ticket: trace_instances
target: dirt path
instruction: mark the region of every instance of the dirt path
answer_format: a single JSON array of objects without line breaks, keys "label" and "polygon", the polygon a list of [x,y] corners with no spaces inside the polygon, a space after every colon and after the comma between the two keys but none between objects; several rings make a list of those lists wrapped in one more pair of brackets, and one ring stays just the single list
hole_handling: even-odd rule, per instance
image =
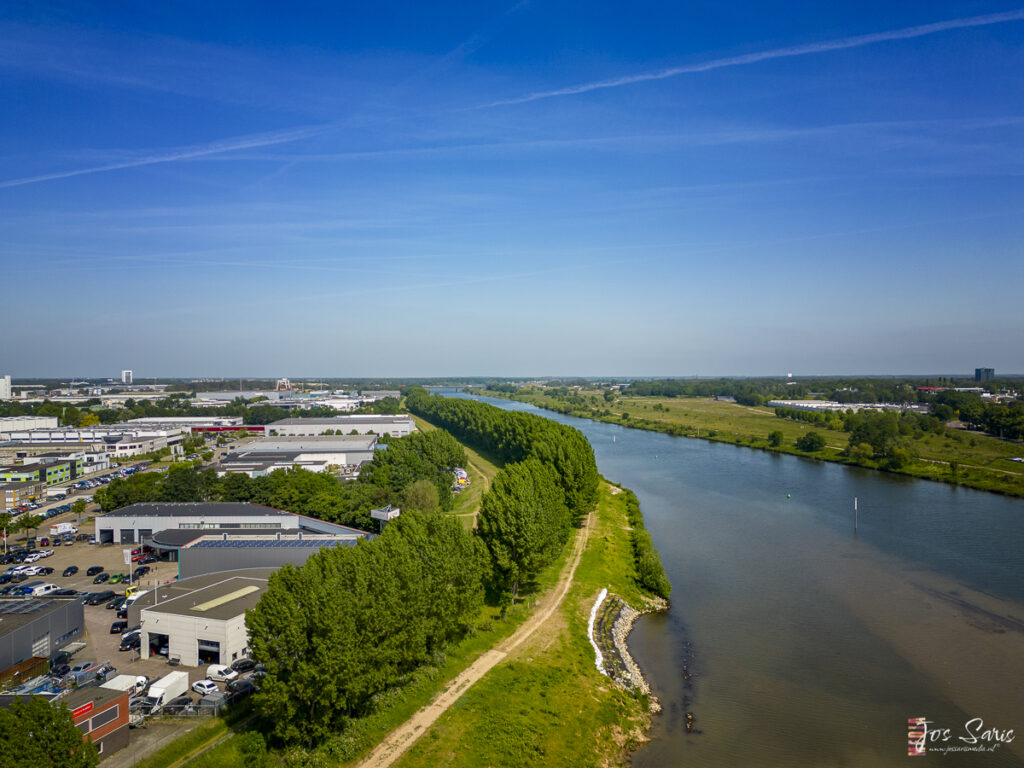
[{"label": "dirt path", "polygon": [[572,584],[575,572],[585,548],[593,518],[593,512],[588,515],[574,541],[572,551],[556,585],[542,597],[534,614],[509,637],[485,653],[455,678],[435,699],[415,713],[411,718],[393,731],[362,761],[357,765],[361,768],[385,768],[392,765],[450,707],[478,680],[527,639],[555,613]]}]

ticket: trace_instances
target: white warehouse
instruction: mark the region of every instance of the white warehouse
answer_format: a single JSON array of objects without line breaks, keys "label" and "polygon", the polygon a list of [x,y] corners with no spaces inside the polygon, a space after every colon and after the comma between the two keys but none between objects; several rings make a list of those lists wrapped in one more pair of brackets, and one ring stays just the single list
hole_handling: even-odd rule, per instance
[{"label": "white warehouse", "polygon": [[412,417],[406,414],[396,415],[350,415],[327,418],[290,418],[277,421],[266,426],[267,436],[309,436],[325,434],[329,429],[340,435],[349,435],[354,431],[358,434],[371,434],[379,435],[388,434],[393,437],[404,437],[416,430]]},{"label": "white warehouse", "polygon": [[245,622],[246,611],[252,609],[266,591],[269,579],[276,569],[270,568],[248,568],[198,576],[159,586],[140,597],[132,607],[132,613],[138,610],[142,630],[141,649],[144,655],[160,654],[187,666],[197,666],[201,664],[229,664],[249,655],[249,640]]},{"label": "white warehouse", "polygon": [[300,517],[287,512],[256,504],[242,503],[140,503],[118,509],[96,518],[96,535],[99,543],[134,544],[150,540],[155,533],[169,529],[263,529],[296,530],[300,528]]}]

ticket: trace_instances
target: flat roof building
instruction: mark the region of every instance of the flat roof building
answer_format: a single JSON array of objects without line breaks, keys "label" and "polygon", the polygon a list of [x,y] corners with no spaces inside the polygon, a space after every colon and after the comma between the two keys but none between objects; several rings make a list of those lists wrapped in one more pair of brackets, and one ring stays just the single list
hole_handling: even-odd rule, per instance
[{"label": "flat roof building", "polygon": [[277,421],[267,425],[267,436],[305,436],[322,435],[331,430],[340,435],[349,435],[354,431],[358,434],[371,434],[380,435],[387,434],[393,437],[402,437],[412,433],[416,428],[410,415],[404,414],[396,415],[349,415],[326,418],[290,418]]},{"label": "flat roof building", "polygon": [[7,433],[7,440],[27,443],[74,444],[100,444],[111,457],[131,456],[154,451],[169,447],[175,453],[181,453],[181,444],[191,431],[187,428],[175,427],[144,427],[128,425],[106,425],[92,427],[70,428],[38,428],[11,430]]},{"label": "flat roof building", "polygon": [[78,600],[33,599],[1,599],[0,604],[0,672],[34,657],[48,659],[70,642],[83,634],[85,630],[83,602]]},{"label": "flat roof building", "polygon": [[317,472],[333,469],[349,476],[354,475],[360,466],[372,460],[376,445],[376,437],[372,435],[347,435],[343,436],[320,436],[262,439],[245,445],[221,461],[218,467],[218,474],[222,476],[227,473],[244,473],[251,477],[260,477],[282,468],[302,468]]},{"label": "flat roof building", "polygon": [[142,627],[141,650],[144,655],[158,654],[166,650],[167,656],[191,667],[203,663],[228,665],[249,653],[245,613],[255,606],[266,590],[274,568],[250,568],[191,577],[160,586],[143,595],[129,608],[129,622],[137,618]]},{"label": "flat roof building", "polygon": [[13,416],[9,417],[0,417],[0,440],[11,440],[10,433],[36,429],[54,429],[58,428],[58,418],[45,416]]},{"label": "flat roof building", "polygon": [[189,529],[226,528],[241,529],[260,528],[280,530],[297,530],[299,526],[299,516],[280,510],[256,504],[220,502],[188,503],[157,502],[133,504],[97,517],[95,521],[97,539],[100,543],[131,544],[141,543],[151,540],[155,534],[168,529]]}]

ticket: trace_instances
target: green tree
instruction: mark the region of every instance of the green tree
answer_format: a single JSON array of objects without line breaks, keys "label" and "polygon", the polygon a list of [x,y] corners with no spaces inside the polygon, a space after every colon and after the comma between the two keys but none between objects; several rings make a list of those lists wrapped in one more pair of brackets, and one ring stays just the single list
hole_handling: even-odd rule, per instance
[{"label": "green tree", "polygon": [[782,445],[784,438],[784,433],[780,430],[776,430],[769,433],[768,438],[768,444],[772,447],[777,447]]},{"label": "green tree", "polygon": [[78,499],[72,504],[71,511],[75,517],[77,522],[80,522],[82,517],[84,516],[87,508],[87,504],[84,499]]},{"label": "green tree", "polygon": [[817,452],[821,450],[825,447],[826,443],[824,436],[820,433],[815,431],[811,431],[797,439],[796,446],[800,450],[806,452]]},{"label": "green tree", "polygon": [[65,768],[92,768],[100,763],[97,747],[74,726],[70,712],[63,703],[57,708],[40,697],[34,696],[14,701],[9,709],[0,708],[0,753],[3,757],[3,764],[11,766]]},{"label": "green tree", "polygon": [[489,490],[484,494],[478,519],[478,531],[490,554],[497,587],[515,599],[523,583],[531,579],[555,557],[568,537],[570,522],[563,495],[555,480],[553,470],[536,459],[528,459],[524,462],[508,465],[496,475]]},{"label": "green tree", "polygon": [[416,510],[428,514],[437,512],[439,508],[439,498],[436,485],[429,480],[421,478],[407,487],[405,492],[403,509]]},{"label": "green tree", "polygon": [[26,532],[25,538],[28,538],[27,531],[35,531],[44,523],[44,518],[39,515],[24,515],[17,520],[17,522],[22,530]]}]

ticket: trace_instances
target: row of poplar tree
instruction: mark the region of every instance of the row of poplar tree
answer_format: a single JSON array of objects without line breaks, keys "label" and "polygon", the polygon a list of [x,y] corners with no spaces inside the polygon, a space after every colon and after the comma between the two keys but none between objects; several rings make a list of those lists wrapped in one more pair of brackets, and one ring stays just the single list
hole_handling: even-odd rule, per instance
[{"label": "row of poplar tree", "polygon": [[[482,498],[477,530],[469,533],[452,517],[406,510],[376,538],[354,546],[323,549],[300,567],[285,566],[271,578],[268,590],[247,617],[252,654],[267,665],[267,674],[256,702],[274,738],[285,743],[314,745],[345,728],[351,720],[369,713],[386,692],[406,683],[419,667],[437,660],[446,645],[465,632],[478,615],[486,593],[507,605],[536,574],[559,555],[572,529],[595,503],[599,478],[591,446],[580,432],[535,415],[509,412],[469,400],[448,400],[416,389],[406,400],[409,410],[506,462]],[[382,466],[372,469],[370,476],[393,471]]]}]

